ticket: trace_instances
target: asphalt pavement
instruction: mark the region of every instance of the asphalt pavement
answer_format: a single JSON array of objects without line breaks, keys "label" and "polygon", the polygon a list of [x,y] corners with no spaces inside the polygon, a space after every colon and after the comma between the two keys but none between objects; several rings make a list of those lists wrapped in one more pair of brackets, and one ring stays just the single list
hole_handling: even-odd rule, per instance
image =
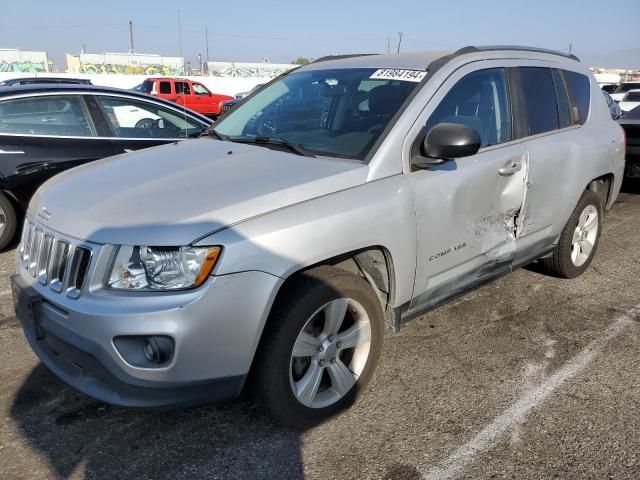
[{"label": "asphalt pavement", "polygon": [[175,411],[153,412],[115,408],[76,393],[51,374],[29,349],[13,310],[8,278],[13,271],[14,251],[0,253],[0,479],[68,478],[231,479],[430,479],[539,478],[640,479],[640,189],[632,185],[607,215],[599,249],[592,267],[580,279],[564,280],[543,276],[533,267],[516,272],[407,324],[399,333],[387,335],[378,371],[360,401],[350,411],[310,431],[296,432],[275,425],[246,397],[233,403]]}]

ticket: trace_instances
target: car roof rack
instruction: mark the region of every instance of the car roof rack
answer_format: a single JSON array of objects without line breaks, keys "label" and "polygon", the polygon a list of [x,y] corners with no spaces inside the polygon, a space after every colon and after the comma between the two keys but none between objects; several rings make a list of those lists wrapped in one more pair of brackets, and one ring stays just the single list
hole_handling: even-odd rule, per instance
[{"label": "car roof rack", "polygon": [[506,50],[541,53],[550,54],[560,56],[578,61],[580,61],[578,57],[572,54],[562,52],[548,49],[524,46],[506,45],[496,45],[494,46],[466,46],[454,52],[454,56],[470,53],[478,52],[495,51]]},{"label": "car roof rack", "polygon": [[363,53],[359,54],[352,54],[334,55],[330,55],[321,57],[316,59],[311,62],[313,64],[321,62],[335,60],[339,60],[358,57],[367,56],[377,55],[379,54],[367,53]]}]

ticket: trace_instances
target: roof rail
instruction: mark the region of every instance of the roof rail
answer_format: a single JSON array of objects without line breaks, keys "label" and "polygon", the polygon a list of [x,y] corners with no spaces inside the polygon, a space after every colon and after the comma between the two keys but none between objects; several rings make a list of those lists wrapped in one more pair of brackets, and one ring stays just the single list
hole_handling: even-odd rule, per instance
[{"label": "roof rail", "polygon": [[468,53],[488,51],[509,50],[543,53],[550,54],[572,59],[579,62],[579,58],[575,55],[553,50],[533,47],[506,45],[499,45],[495,46],[470,46],[464,47],[456,51],[453,55],[455,56]]},{"label": "roof rail", "polygon": [[360,54],[351,54],[335,55],[331,55],[325,56],[318,58],[311,62],[313,64],[326,61],[337,60],[366,56],[376,55],[378,54],[367,53],[364,53]]}]

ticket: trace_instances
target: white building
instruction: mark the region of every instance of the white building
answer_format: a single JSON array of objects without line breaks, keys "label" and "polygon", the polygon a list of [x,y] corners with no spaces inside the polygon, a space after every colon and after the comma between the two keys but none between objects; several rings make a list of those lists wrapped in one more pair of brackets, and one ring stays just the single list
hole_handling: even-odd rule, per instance
[{"label": "white building", "polygon": [[46,52],[30,51],[25,51],[17,49],[0,49],[0,73],[46,73],[50,71],[48,58]]}]

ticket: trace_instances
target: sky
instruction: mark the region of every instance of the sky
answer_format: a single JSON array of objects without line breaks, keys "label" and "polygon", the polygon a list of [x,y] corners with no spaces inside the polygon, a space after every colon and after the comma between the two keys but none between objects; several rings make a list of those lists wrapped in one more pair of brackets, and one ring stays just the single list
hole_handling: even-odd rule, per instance
[{"label": "sky", "polygon": [[[205,26],[209,34],[209,61],[264,61],[288,63],[299,57],[315,58],[329,54],[386,52],[389,44],[392,52],[398,48],[399,32],[404,32],[401,51],[436,50],[453,50],[468,45],[526,45],[566,51],[571,47],[573,52],[592,66],[640,68],[640,0],[617,0],[614,5],[602,0],[513,0],[509,1],[487,0],[397,0],[391,1],[325,0],[307,1],[299,0],[267,1],[245,0],[229,2],[124,1],[66,0],[3,0],[0,6],[0,48],[47,51],[57,67],[66,68],[65,53],[78,54],[85,44],[87,53],[124,52],[129,51],[129,20],[133,21],[135,52],[179,56],[181,48],[185,58],[196,66],[199,52],[205,57]],[[183,36],[180,43],[179,22]]]}]

